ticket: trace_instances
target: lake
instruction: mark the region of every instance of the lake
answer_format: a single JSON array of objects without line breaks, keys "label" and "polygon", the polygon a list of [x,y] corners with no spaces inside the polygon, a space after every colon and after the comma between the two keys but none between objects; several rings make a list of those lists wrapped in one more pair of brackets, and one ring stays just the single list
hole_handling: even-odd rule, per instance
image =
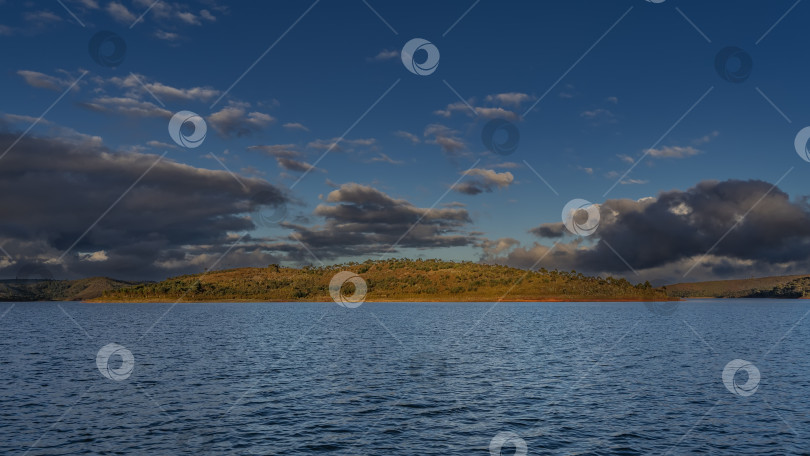
[{"label": "lake", "polygon": [[667,304],[615,303],[366,303],[354,310],[329,303],[97,304],[61,303],[0,303],[0,398],[0,455],[156,454],[292,455],[296,454],[373,455],[706,454],[808,454],[810,442],[810,317],[798,322],[810,309],[810,302],[779,300],[698,300]]}]

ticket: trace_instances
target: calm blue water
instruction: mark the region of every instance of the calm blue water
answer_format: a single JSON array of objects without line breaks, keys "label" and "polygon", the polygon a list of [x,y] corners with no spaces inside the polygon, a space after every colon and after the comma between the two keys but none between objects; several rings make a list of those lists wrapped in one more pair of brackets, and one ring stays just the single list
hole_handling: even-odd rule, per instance
[{"label": "calm blue water", "polygon": [[[776,344],[810,308],[809,301],[730,300],[681,302],[673,313],[655,312],[640,303],[500,303],[486,314],[492,303],[437,304],[367,304],[352,310],[329,303],[231,303],[177,305],[155,304],[17,303],[0,321],[0,455],[71,455],[92,454],[149,455],[214,454],[242,455],[301,454],[422,455],[488,455],[493,437],[507,431],[524,440],[529,454],[808,454],[810,443],[810,316]],[[732,359],[750,360],[762,373],[757,391],[750,396],[735,395],[724,386],[720,373]],[[133,354],[134,368],[128,378],[118,381],[106,378],[95,365],[98,350],[109,343],[119,343]],[[112,356],[109,366],[119,370],[122,357]],[[515,454],[513,445],[504,445],[502,455]],[[11,306],[2,302],[0,315]]]}]

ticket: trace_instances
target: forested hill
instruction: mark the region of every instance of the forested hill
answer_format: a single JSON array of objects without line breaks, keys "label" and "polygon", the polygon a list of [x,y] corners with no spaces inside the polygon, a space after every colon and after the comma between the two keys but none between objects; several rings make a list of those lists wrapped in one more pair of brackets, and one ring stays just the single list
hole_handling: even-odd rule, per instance
[{"label": "forested hill", "polygon": [[8,280],[0,281],[0,301],[15,301],[19,302],[30,301],[67,301],[88,300],[99,297],[106,291],[134,285],[136,282],[127,282],[101,277],[96,277],[76,280],[47,280],[43,279],[33,280]]},{"label": "forested hill", "polygon": [[668,285],[666,288],[671,297],[698,298],[702,297],[717,298],[803,298],[810,297],[810,275],[795,275],[791,276],[780,276],[732,280],[713,281]]},{"label": "forested hill", "polygon": [[[350,271],[360,276],[367,284],[366,301],[451,301],[544,300],[575,301],[620,300],[667,300],[665,290],[651,287],[648,283],[634,285],[624,279],[588,277],[576,272],[545,271],[533,272],[503,266],[433,260],[383,260],[324,267],[287,268],[274,265],[264,268],[247,268],[213,271],[203,274],[180,276],[156,283],[145,283],[106,292],[94,301],[134,302],[147,301],[330,301],[329,284],[333,276],[340,271]],[[350,293],[354,285],[347,285],[345,292]]]}]

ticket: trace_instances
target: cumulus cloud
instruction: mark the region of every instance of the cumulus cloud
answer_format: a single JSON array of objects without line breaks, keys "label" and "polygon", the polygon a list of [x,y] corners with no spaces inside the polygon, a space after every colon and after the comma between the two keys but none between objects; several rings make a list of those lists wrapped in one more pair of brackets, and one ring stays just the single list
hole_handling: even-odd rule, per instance
[{"label": "cumulus cloud", "polygon": [[105,96],[95,98],[87,102],[78,103],[79,105],[88,109],[99,112],[120,114],[133,117],[148,117],[171,118],[172,112],[153,103],[148,101],[143,101],[128,97],[110,97]]},{"label": "cumulus cloud", "polygon": [[28,70],[19,70],[16,74],[22,77],[26,84],[30,85],[32,87],[57,91],[61,91],[72,85],[76,78],[70,76],[67,71],[59,70],[59,72],[65,74],[64,78],[48,75],[44,73]]},{"label": "cumulus cloud", "polygon": [[437,110],[433,113],[446,118],[450,118],[454,113],[459,112],[465,113],[469,116],[479,116],[485,119],[502,118],[513,121],[519,121],[520,117],[517,113],[505,109],[501,107],[489,107],[473,106],[472,103],[466,103],[459,101],[447,105],[444,109]]},{"label": "cumulus cloud", "polygon": [[264,129],[275,121],[273,117],[267,114],[255,111],[248,112],[246,108],[240,105],[232,105],[224,108],[219,111],[212,114],[206,119],[209,125],[222,136],[227,138],[236,136],[237,137],[248,136]]},{"label": "cumulus cloud", "polygon": [[406,139],[412,143],[415,144],[419,144],[422,140],[416,135],[407,131],[399,130],[394,133],[395,136]]},{"label": "cumulus cloud", "polygon": [[424,135],[427,143],[436,144],[440,146],[443,152],[451,156],[458,156],[467,147],[459,136],[459,132],[441,124],[430,124],[425,128]]},{"label": "cumulus cloud", "polygon": [[62,18],[51,11],[45,10],[36,11],[30,12],[25,13],[24,17],[26,21],[33,22],[41,24],[45,24],[57,22],[61,22]]},{"label": "cumulus cloud", "polygon": [[357,148],[373,148],[376,144],[376,138],[365,138],[349,139],[336,137],[331,139],[319,139],[308,143],[307,147],[320,150],[328,150],[340,152],[351,152],[357,150]]},{"label": "cumulus cloud", "polygon": [[[0,271],[2,277],[13,277],[22,263],[47,260],[57,277],[74,277],[104,275],[130,279],[160,279],[173,274],[199,272],[213,263],[209,259],[225,252],[233,241],[234,234],[254,229],[254,223],[245,215],[255,208],[250,196],[265,191],[263,203],[282,204],[289,200],[282,191],[261,179],[242,177],[244,187],[224,171],[197,168],[151,154],[115,152],[93,143],[80,143],[28,135],[20,140],[3,159],[0,169],[0,205],[3,209],[3,222],[0,226],[0,242],[15,260]],[[266,265],[273,257],[248,239],[233,252],[250,258],[258,254]],[[0,149],[6,149],[20,134],[16,133],[0,133]],[[143,179],[110,209],[111,205],[143,174]],[[81,238],[63,259],[58,258]]]},{"label": "cumulus cloud", "polygon": [[[328,194],[325,203],[317,206],[313,214],[326,220],[323,224],[312,227],[299,226],[291,224],[286,225],[295,230],[291,238],[304,244],[320,258],[325,259],[383,254],[396,245],[390,253],[395,253],[401,248],[428,249],[473,245],[476,241],[475,235],[465,231],[465,227],[472,222],[468,213],[464,208],[420,208],[405,200],[392,197],[373,187],[355,183],[346,183]],[[276,249],[286,248],[290,254],[307,255],[299,251],[301,247],[295,244],[276,245]]]},{"label": "cumulus cloud", "polygon": [[309,131],[309,128],[300,123],[294,122],[290,122],[283,124],[283,128],[290,130]]},{"label": "cumulus cloud", "polygon": [[468,195],[476,195],[485,192],[492,192],[496,189],[502,189],[507,187],[513,183],[514,177],[511,172],[507,172],[499,173],[493,170],[477,168],[464,171],[462,174],[470,178],[453,186],[453,190]]},{"label": "cumulus cloud", "polygon": [[144,75],[132,73],[125,77],[113,77],[108,82],[116,86],[127,90],[129,96],[143,96],[146,94],[157,97],[159,99],[165,99],[181,101],[209,101],[220,95],[221,91],[208,87],[177,88],[156,81],[152,81]]},{"label": "cumulus cloud", "polygon": [[511,106],[517,108],[523,103],[534,99],[535,98],[525,93],[510,92],[508,93],[504,93],[488,95],[485,99],[488,102],[498,104],[504,106]]},{"label": "cumulus cloud", "polygon": [[277,164],[282,168],[289,171],[298,172],[306,172],[318,169],[302,159],[303,154],[296,150],[296,146],[292,144],[283,144],[281,145],[260,145],[248,147],[248,150],[257,151],[276,159]]},{"label": "cumulus cloud", "polygon": [[622,274],[635,277],[624,261],[646,278],[662,284],[690,280],[747,276],[757,273],[773,273],[784,274],[805,272],[810,265],[810,207],[807,196],[791,201],[787,194],[769,183],[757,180],[729,180],[725,181],[704,181],[685,191],[675,190],[660,193],[657,197],[635,201],[626,199],[608,200],[600,205],[600,223],[594,235],[565,242],[565,230],[561,222],[540,225],[530,231],[534,234],[550,240],[555,238],[562,241],[549,253],[549,246],[539,243],[529,246],[515,248],[508,253],[498,255],[485,251],[484,259],[528,268],[541,257],[547,255],[538,265],[546,268],[573,269],[590,273]]},{"label": "cumulus cloud", "polygon": [[483,105],[477,105],[475,98],[471,98],[465,101],[459,101],[448,104],[445,108],[434,111],[434,114],[447,118],[452,117],[454,113],[461,113],[471,117],[479,117],[484,119],[503,118],[512,121],[516,121],[521,120],[521,116],[517,113],[504,107],[519,109],[523,103],[534,99],[534,97],[524,93],[514,92],[493,94],[485,96]]},{"label": "cumulus cloud", "polygon": [[117,21],[128,25],[133,23],[138,17],[133,13],[124,5],[122,3],[113,1],[107,5],[106,11],[111,17]]},{"label": "cumulus cloud", "polygon": [[616,117],[614,113],[607,109],[599,108],[595,108],[597,109],[587,110],[582,112],[580,116],[591,121],[595,125],[599,125],[616,122]]},{"label": "cumulus cloud", "polygon": [[651,157],[658,158],[684,158],[696,155],[700,153],[700,151],[693,147],[689,146],[684,147],[678,146],[667,146],[656,149],[648,149],[647,152]]},{"label": "cumulus cloud", "polygon": [[404,161],[394,159],[387,155],[388,154],[380,153],[377,157],[373,157],[368,161],[373,163],[378,162],[386,163],[394,165],[400,165],[404,164]]},{"label": "cumulus cloud", "polygon": [[152,20],[165,27],[190,26],[200,26],[207,22],[212,23],[218,19],[211,11],[223,12],[227,11],[227,7],[215,5],[213,2],[209,2],[209,7],[198,11],[186,3],[165,1],[143,0],[134,0],[133,2],[138,11],[143,11],[149,8],[149,14],[145,15],[140,21]]},{"label": "cumulus cloud", "polygon": [[369,61],[373,61],[377,62],[381,61],[385,61],[397,58],[399,55],[399,51],[395,50],[386,50],[388,49],[380,51],[376,56],[366,59]]}]

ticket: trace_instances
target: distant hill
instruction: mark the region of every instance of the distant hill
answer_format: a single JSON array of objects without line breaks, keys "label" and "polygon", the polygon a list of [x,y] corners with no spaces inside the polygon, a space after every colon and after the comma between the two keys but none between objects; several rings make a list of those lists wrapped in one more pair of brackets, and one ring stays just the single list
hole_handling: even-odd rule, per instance
[{"label": "distant hill", "polygon": [[794,298],[801,298],[810,297],[810,275],[794,275],[732,280],[712,281],[669,285],[665,287],[669,296],[684,298]]},{"label": "distant hill", "polygon": [[65,301],[88,300],[101,296],[104,292],[134,285],[135,282],[120,281],[103,277],[96,277],[76,280],[8,280],[0,281],[0,301]]},{"label": "distant hill", "polygon": [[345,270],[355,272],[367,282],[367,301],[496,301],[502,298],[509,301],[536,300],[561,301],[634,300],[660,301],[669,299],[663,289],[654,288],[647,283],[634,285],[624,279],[590,277],[574,272],[545,271],[533,272],[502,266],[464,262],[460,263],[435,260],[383,260],[324,267],[289,268],[272,265],[266,268],[244,268],[209,272],[205,274],[180,276],[156,283],[146,283],[110,290],[94,300],[100,302],[180,301],[189,302],[220,301],[330,301],[329,282],[336,273]]}]

